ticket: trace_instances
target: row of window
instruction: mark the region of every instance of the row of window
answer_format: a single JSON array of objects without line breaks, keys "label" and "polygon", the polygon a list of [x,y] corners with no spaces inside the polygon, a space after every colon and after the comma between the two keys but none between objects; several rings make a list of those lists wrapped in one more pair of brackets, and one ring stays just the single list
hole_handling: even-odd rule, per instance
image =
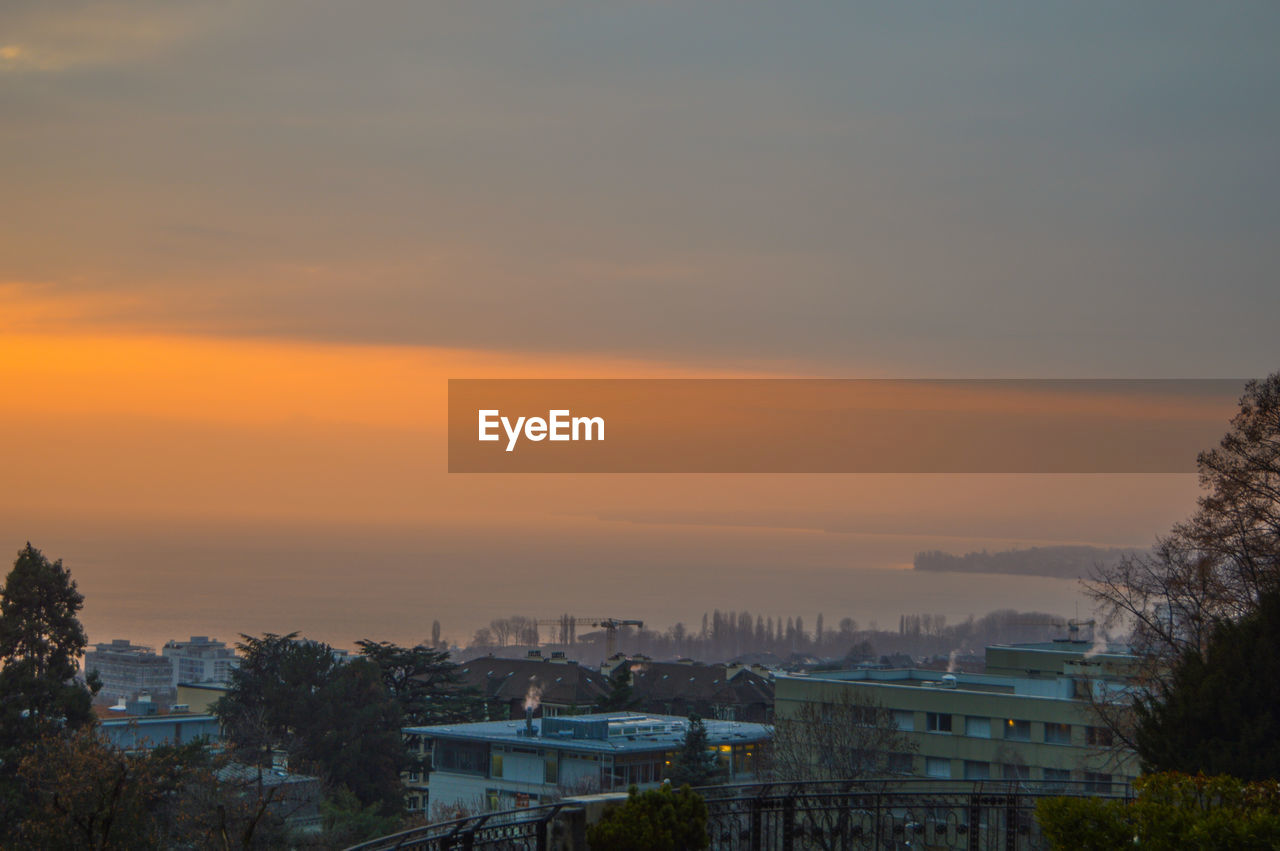
[{"label": "row of window", "polygon": [[[999,723],[1003,740],[1031,742],[1031,721],[1022,719],[1003,719]],[[965,735],[978,738],[993,738],[992,719],[986,717],[964,716]],[[1071,745],[1071,724],[1044,722],[1044,743]],[[926,731],[930,732],[953,733],[953,714],[926,712]],[[1087,744],[1093,746],[1110,746],[1112,742],[1111,730],[1090,726],[1085,728]],[[898,710],[894,712],[894,719],[899,730],[914,730],[914,712]]]},{"label": "row of window", "polygon": [[[1050,768],[1036,769],[1040,776],[1033,779],[1031,767],[1023,764],[997,764],[965,760],[963,764],[963,780],[982,780],[997,779],[1027,781],[1035,779],[1048,783],[1068,783],[1072,781],[1071,770]],[[926,757],[926,775],[933,778],[951,779],[953,775],[952,760],[945,758]],[[1083,772],[1087,791],[1100,794],[1111,793],[1112,775],[1093,772]]]}]

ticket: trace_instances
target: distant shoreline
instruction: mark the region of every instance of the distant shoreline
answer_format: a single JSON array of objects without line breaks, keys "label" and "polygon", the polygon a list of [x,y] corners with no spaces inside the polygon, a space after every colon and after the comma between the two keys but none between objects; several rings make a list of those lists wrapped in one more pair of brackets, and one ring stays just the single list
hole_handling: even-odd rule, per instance
[{"label": "distant shoreline", "polygon": [[917,553],[913,561],[913,569],[918,571],[956,573],[980,573],[1006,575],[1039,576],[1063,579],[1075,579],[1088,578],[1096,567],[1110,567],[1124,559],[1142,554],[1144,550],[1133,548],[1106,548],[1078,545],[1007,550],[991,553],[984,551],[957,555],[936,550]]}]

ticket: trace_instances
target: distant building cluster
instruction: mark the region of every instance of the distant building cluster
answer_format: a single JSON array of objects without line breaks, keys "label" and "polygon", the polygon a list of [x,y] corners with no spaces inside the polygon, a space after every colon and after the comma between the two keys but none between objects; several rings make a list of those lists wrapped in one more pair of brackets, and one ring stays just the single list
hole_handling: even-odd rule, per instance
[{"label": "distant building cluster", "polygon": [[[579,664],[561,651],[530,650],[524,658],[477,657],[459,664],[460,679],[482,697],[486,722],[407,727],[402,731],[421,762],[404,776],[408,809],[437,816],[534,806],[567,796],[658,785],[667,778],[693,714],[705,720],[709,746],[727,783],[769,779],[773,730],[799,719],[834,718],[840,704],[877,708],[853,724],[888,718],[896,750],[877,769],[891,776],[1065,786],[1107,794],[1139,775],[1135,755],[1118,747],[1090,707],[1123,694],[1136,671],[1136,659],[1127,648],[1073,638],[1038,643],[988,646],[983,655],[952,652],[945,670],[925,668],[908,656],[881,657],[879,661],[846,662],[843,668],[782,671],[746,663],[709,664],[687,659],[660,662],[646,656],[615,654],[598,669]],[[98,709],[104,733],[117,745],[133,749],[221,736],[211,705],[224,693],[238,660],[233,648],[206,635],[166,642],[160,653],[122,639],[97,645],[86,653],[85,670],[103,681]],[[818,751],[806,756],[816,770],[840,761]]]},{"label": "distant building cluster", "polygon": [[178,687],[187,684],[226,684],[238,662],[235,651],[223,642],[206,636],[193,636],[187,641],[172,640],[166,643],[159,655],[151,647],[134,644],[125,638],[96,644],[85,652],[84,670],[86,675],[97,674],[102,686],[96,698],[97,704],[121,705],[144,698],[155,705],[168,705],[177,702]]},{"label": "distant building cluster", "polygon": [[[428,769],[405,774],[408,807],[434,817],[532,806],[571,795],[657,785],[666,777],[690,714],[702,716],[727,783],[768,779],[772,726],[799,718],[832,717],[831,708],[842,702],[877,708],[905,749],[884,761],[887,776],[1016,783],[1110,794],[1138,776],[1136,756],[1117,746],[1090,708],[1094,701],[1122,693],[1137,664],[1127,648],[1071,638],[1040,643],[989,646],[984,655],[952,654],[952,671],[924,669],[905,654],[840,670],[776,671],[757,665],[701,663],[686,659],[661,663],[643,656],[614,655],[597,672],[555,653],[545,659],[538,650],[521,659],[478,657],[462,665],[463,680],[485,696],[490,722],[406,728],[404,732]],[[599,712],[600,703],[610,698],[617,670],[625,664],[630,672],[628,705],[619,712]],[[814,769],[834,761],[831,754],[814,753]]]}]

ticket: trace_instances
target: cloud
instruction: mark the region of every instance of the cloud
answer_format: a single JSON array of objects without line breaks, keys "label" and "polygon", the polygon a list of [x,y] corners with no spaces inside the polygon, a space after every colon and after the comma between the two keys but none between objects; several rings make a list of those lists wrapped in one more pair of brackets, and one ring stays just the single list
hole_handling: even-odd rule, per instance
[{"label": "cloud", "polygon": [[198,34],[234,4],[144,2],[138,3],[95,2],[41,4],[18,2],[0,13],[0,28],[5,34],[5,43],[0,46],[0,73],[54,73],[140,61],[167,50]]}]

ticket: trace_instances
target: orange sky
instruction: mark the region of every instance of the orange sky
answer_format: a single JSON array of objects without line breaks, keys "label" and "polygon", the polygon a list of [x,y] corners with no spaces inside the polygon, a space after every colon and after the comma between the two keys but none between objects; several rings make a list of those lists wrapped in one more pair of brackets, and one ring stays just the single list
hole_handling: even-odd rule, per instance
[{"label": "orange sky", "polygon": [[[314,584],[311,594],[338,593],[349,534],[365,540],[387,565],[358,573],[374,587],[403,583],[406,559],[440,599],[447,629],[467,633],[488,610],[457,570],[488,563],[501,572],[521,564],[492,604],[554,614],[563,605],[557,581],[579,587],[643,563],[657,582],[664,568],[649,561],[659,553],[681,573],[689,563],[712,565],[722,581],[671,607],[669,619],[697,617],[698,606],[774,604],[812,617],[832,592],[815,579],[825,571],[904,565],[918,549],[937,547],[956,551],[1042,543],[1144,544],[1191,508],[1196,488],[1190,476],[1088,476],[586,475],[464,476],[445,473],[445,384],[450,377],[722,377],[770,375],[622,359],[150,333],[76,315],[71,306],[16,299],[10,294],[0,328],[40,314],[54,330],[34,334],[29,321],[0,335],[0,441],[6,447],[6,487],[0,491],[1,530],[15,549],[28,538],[73,565],[91,602],[85,617],[98,638],[134,631],[154,642],[187,621],[150,595],[184,598],[195,589],[211,603],[191,611],[193,632],[292,628],[263,614],[243,625],[229,614],[263,606],[340,642],[369,633],[369,624],[338,626],[327,598],[297,598],[291,588]],[[248,580],[234,571],[254,566],[281,581],[251,606],[236,600]],[[244,535],[255,542],[235,569],[218,559],[219,538]],[[182,567],[199,564],[204,571],[230,569],[236,589],[206,583]],[[641,614],[663,623],[668,605],[656,597]],[[336,559],[338,572],[312,573],[315,560]],[[720,600],[715,595],[740,580],[743,586]],[[363,614],[377,623],[376,603]]]},{"label": "orange sky", "polygon": [[[906,564],[924,546],[962,551],[1049,542],[1144,545],[1194,508],[1194,476],[447,475],[444,435],[447,378],[764,376],[982,378],[1261,377],[1277,368],[1276,138],[1280,117],[1274,7],[1162,6],[1158,33],[1147,10],[1120,6],[1087,16],[1065,1],[1020,10],[829,4],[804,9],[738,2],[401,4],[202,2],[0,3],[0,7],[0,530],[0,543],[15,551],[27,540],[68,562],[91,599],[85,617],[96,637],[174,637],[161,632],[311,628],[348,642],[381,624],[379,602],[397,596],[402,638],[428,609],[455,635],[484,613],[558,615],[568,592],[594,613],[611,613],[621,585],[646,618],[751,604],[811,616],[828,599],[870,610],[952,605],[954,613],[1074,593],[998,582],[917,600],[906,583],[876,598],[854,573]],[[964,394],[957,406],[1007,402]],[[671,591],[697,572],[697,590]]]}]

